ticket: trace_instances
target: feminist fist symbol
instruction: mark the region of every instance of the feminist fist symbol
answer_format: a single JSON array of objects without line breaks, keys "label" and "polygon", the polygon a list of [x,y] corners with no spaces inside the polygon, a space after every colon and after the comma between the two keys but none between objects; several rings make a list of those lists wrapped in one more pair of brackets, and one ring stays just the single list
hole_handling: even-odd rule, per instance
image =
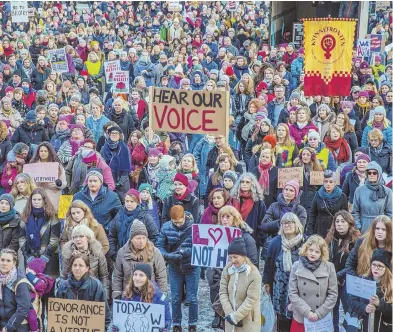
[{"label": "feminist fist symbol", "polygon": [[327,35],[323,37],[321,41],[321,46],[324,52],[325,51],[326,52],[324,55],[326,59],[330,59],[331,55],[331,51],[335,48],[336,44],[336,41],[333,35]]}]

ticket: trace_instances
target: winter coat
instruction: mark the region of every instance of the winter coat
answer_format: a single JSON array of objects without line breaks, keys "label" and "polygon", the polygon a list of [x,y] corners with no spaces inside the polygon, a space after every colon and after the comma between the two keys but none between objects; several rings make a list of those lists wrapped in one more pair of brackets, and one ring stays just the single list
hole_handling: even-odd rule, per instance
[{"label": "winter coat", "polygon": [[21,221],[19,213],[17,213],[14,217],[13,219],[6,223],[1,223],[0,226],[0,250],[5,249],[5,248],[14,250],[17,252],[19,248],[20,226]]},{"label": "winter coat", "polygon": [[319,267],[313,272],[304,267],[300,260],[293,264],[290,276],[289,287],[288,292],[290,301],[292,305],[293,316],[296,321],[300,323],[304,323],[304,317],[307,317],[308,313],[312,311],[317,314],[319,319],[323,318],[330,312],[332,312],[338,297],[338,290],[336,272],[333,263],[322,261]]},{"label": "winter coat", "polygon": [[335,270],[337,275],[337,279],[341,284],[341,282],[345,282],[346,276],[346,268],[345,270],[347,260],[349,255],[351,251],[354,247],[355,243],[349,243],[349,252],[346,252],[339,250],[339,239],[338,239],[334,237],[329,245],[329,261],[333,263],[335,267]]},{"label": "winter coat", "polygon": [[14,145],[17,143],[22,142],[28,145],[33,144],[37,145],[45,141],[49,142],[50,140],[49,136],[43,125],[37,124],[30,127],[26,122],[23,122],[14,132],[11,139],[11,143]]},{"label": "winter coat", "polygon": [[[103,227],[101,224],[97,224],[97,226],[93,227],[88,227],[93,231],[95,239],[100,243],[102,247],[102,251],[105,256],[108,252],[109,250],[109,242],[107,236]],[[72,232],[73,228],[72,228],[65,226],[61,234],[60,241],[60,246],[62,249],[64,245],[72,239]]]},{"label": "winter coat", "polygon": [[261,310],[260,306],[261,284],[261,276],[259,270],[254,266],[247,265],[246,271],[238,273],[238,278],[236,278],[236,274],[229,275],[228,271],[231,266],[230,262],[224,269],[221,276],[219,296],[221,304],[226,316],[231,314],[236,323],[241,321],[244,326],[235,328],[227,322],[225,322],[225,331],[248,332],[259,332],[261,327]]},{"label": "winter coat", "polygon": [[[187,273],[198,267],[191,265],[192,243],[192,233],[191,229],[194,222],[192,215],[185,211],[185,223],[179,227],[175,226],[171,220],[164,223],[161,229],[157,242],[157,247],[160,251],[163,257],[174,270],[180,273]],[[182,255],[179,261],[176,257],[173,257],[178,254]],[[179,242],[182,237],[186,237],[184,239],[180,244]]]},{"label": "winter coat", "polygon": [[356,190],[360,185],[360,179],[358,175],[355,171],[355,168],[354,170],[348,173],[347,174],[344,181],[342,188],[343,193],[347,196],[350,204],[353,204],[354,195]]},{"label": "winter coat", "polygon": [[[102,284],[106,290],[107,298],[109,298],[109,275],[106,258],[101,245],[96,239],[92,239],[89,245],[89,253],[90,271],[91,275],[99,279]],[[63,279],[67,279],[67,278],[71,271],[70,261],[73,255],[73,253],[78,251],[72,239],[63,246],[62,251],[62,269],[60,273]]]},{"label": "winter coat", "polygon": [[235,94],[232,98],[232,104],[231,115],[235,118],[236,124],[238,124],[244,114],[248,109],[249,102],[251,101],[253,97],[250,93],[250,95],[244,95],[244,100],[241,94]]},{"label": "winter coat", "polygon": [[193,152],[197,166],[198,166],[200,183],[199,181],[199,188],[200,196],[204,196],[206,191],[207,184],[209,179],[207,175],[208,171],[206,169],[209,151],[215,146],[215,142],[209,143],[205,137],[198,142],[195,147]]},{"label": "winter coat", "polygon": [[197,224],[199,221],[199,201],[197,197],[190,193],[186,195],[185,199],[181,200],[179,200],[175,197],[175,193],[173,193],[173,194],[164,200],[163,205],[162,216],[162,220],[170,220],[170,209],[175,205],[182,205],[184,209],[184,211],[190,212],[192,215],[193,219]]},{"label": "winter coat", "polygon": [[312,120],[314,124],[318,129],[319,134],[322,142],[324,139],[328,130],[330,125],[334,123],[336,118],[336,114],[334,112],[330,112],[324,120],[323,120],[318,116],[320,115],[316,115]]},{"label": "winter coat", "polygon": [[41,237],[40,241],[41,243],[41,247],[38,253],[34,252],[30,247],[29,243],[27,239],[26,225],[25,221],[20,223],[21,233],[20,231],[19,245],[26,262],[27,260],[40,257],[47,261],[46,267],[44,273],[54,278],[58,277],[59,273],[58,246],[59,248],[60,230],[61,226],[59,221],[56,219],[51,220],[45,220],[40,232]]},{"label": "winter coat", "polygon": [[[17,167],[13,167],[7,163],[6,163],[1,176],[1,185],[3,189],[4,187],[5,193],[10,193],[15,179],[18,174],[18,169]],[[10,171],[8,175],[8,167],[10,167]],[[11,186],[9,183],[10,179],[12,181]]]},{"label": "winter coat", "polygon": [[71,135],[70,131],[68,129],[65,133],[61,133],[57,132],[53,135],[50,141],[51,144],[57,153],[63,143],[68,140],[70,139]]},{"label": "winter coat", "polygon": [[[210,174],[209,173],[209,170],[213,168],[215,172],[218,168],[218,164],[216,162],[219,155],[218,148],[215,146],[209,151],[207,159],[206,171],[206,175]],[[235,167],[234,165],[235,171],[235,172],[240,173],[244,172],[243,171],[241,164],[238,163]]]},{"label": "winter coat", "polygon": [[[264,202],[267,210],[271,205],[272,203],[277,201],[277,198],[281,190],[277,188],[278,182],[278,168],[274,166],[272,166],[269,171],[269,191],[268,193],[264,193]],[[258,181],[261,176],[260,172],[259,170],[257,165],[256,167],[251,170],[251,174],[252,172],[256,177]]]},{"label": "winter coat", "polygon": [[340,199],[336,200],[335,204],[329,207],[326,201],[322,199],[317,192],[312,203],[311,211],[305,233],[309,235],[316,234],[320,235],[321,237],[325,238],[331,226],[335,213],[341,210],[345,210],[348,211],[348,203],[346,195],[342,192]]},{"label": "winter coat", "polygon": [[235,74],[238,80],[240,80],[242,75],[246,73],[250,74],[250,71],[248,65],[240,66],[239,67],[236,63],[233,68]]},{"label": "winter coat", "polygon": [[92,116],[88,117],[86,121],[86,127],[92,131],[94,141],[97,143],[101,136],[103,136],[104,132],[103,127],[106,123],[110,121],[108,118],[102,115],[99,119],[96,119]]},{"label": "winter coat", "polygon": [[[393,140],[392,135],[393,131],[391,126],[389,123],[389,125],[385,127],[382,131],[383,137],[384,139],[391,148],[393,144]],[[367,147],[368,143],[368,133],[373,129],[372,123],[368,123],[368,124],[363,131],[361,142],[361,147]]]},{"label": "winter coat", "polygon": [[294,60],[293,60],[290,67],[291,69],[292,78],[292,82],[291,82],[293,87],[297,87],[299,84],[299,78],[301,74],[303,71],[304,61],[304,57],[299,57],[299,56]]},{"label": "winter coat", "polygon": [[[7,331],[20,332],[26,332],[30,331],[26,318],[29,313],[31,305],[30,287],[24,274],[22,271],[18,271],[15,282],[11,282],[7,285],[2,286],[2,299],[0,302],[0,326],[5,327]],[[17,287],[15,293],[15,287],[19,281],[20,282]],[[20,280],[25,279],[24,282]]]},{"label": "winter coat", "polygon": [[117,123],[120,128],[122,129],[124,136],[124,141],[127,142],[129,137],[131,134],[136,128],[137,123],[135,123],[131,113],[127,112],[124,109],[121,114],[116,114],[114,110],[112,110],[108,115],[108,119]]},{"label": "winter coat", "polygon": [[154,71],[155,65],[149,61],[144,61],[140,59],[135,65],[134,68],[134,75],[135,77],[139,76],[143,76],[145,80],[146,84],[146,87],[154,86],[154,81],[155,73]]},{"label": "winter coat", "polygon": [[382,171],[390,176],[391,174],[392,176],[392,147],[388,145],[386,141],[382,141],[382,146],[380,150],[378,148],[378,151],[369,144],[367,147],[367,153],[370,157],[371,161],[374,161],[378,163],[382,169]]},{"label": "winter coat", "polygon": [[373,220],[379,215],[385,215],[392,219],[392,190],[386,187],[384,187],[386,194],[386,198],[381,198],[376,201],[371,200],[372,191],[365,185],[358,187],[355,191],[353,201],[353,207],[352,214],[354,218],[356,226],[361,232],[363,234],[368,230]]},{"label": "winter coat", "polygon": [[[324,143],[320,142],[315,150],[318,161],[326,167],[326,169],[331,170],[335,172],[337,168],[336,162],[331,151],[328,149]],[[307,142],[305,146],[310,146]]]},{"label": "winter coat", "polygon": [[[379,283],[377,283],[377,289],[376,294],[379,299],[379,304],[376,308],[375,314],[374,327],[373,332],[392,332],[392,303],[387,303],[384,299],[384,295],[381,288]],[[363,330],[364,332],[368,331],[368,323],[369,315],[366,311],[366,306],[371,301],[352,295],[348,294],[348,311],[351,317],[356,317],[362,321]],[[366,279],[370,280],[374,280],[372,276],[371,276]]]},{"label": "winter coat", "polygon": [[[119,297],[125,290],[134,271],[136,264],[143,262],[142,255],[134,253],[131,249],[131,243],[130,240],[118,251],[114,266],[112,282],[112,298],[115,299]],[[150,265],[152,269],[152,281],[155,281],[158,287],[161,291],[166,293],[168,289],[167,280],[167,275],[165,262],[160,250],[154,247],[154,243],[148,242],[149,246],[151,246],[153,250],[153,255],[150,261],[144,262]]]},{"label": "winter coat", "polygon": [[309,220],[311,212],[312,205],[316,192],[319,190],[320,186],[312,185],[310,183],[310,177],[309,173],[306,173],[306,168],[304,168],[303,175],[303,186],[299,189],[303,191],[300,197],[300,205],[304,207],[306,211],[307,215],[307,221]]},{"label": "winter coat", "polygon": [[93,201],[92,199],[87,185],[79,192],[74,195],[73,201],[80,200],[89,206],[95,219],[104,227],[106,233],[108,234],[110,226],[110,222],[116,215],[122,206],[118,195],[114,192],[108,189],[108,188],[104,183],[97,195]]},{"label": "winter coat", "polygon": [[89,275],[87,278],[79,289],[75,289],[67,280],[60,279],[58,287],[55,296],[57,298],[73,300],[79,300],[99,302],[105,302],[105,323],[106,329],[109,325],[111,320],[111,311],[108,304],[107,299],[106,292],[105,288],[99,280]]},{"label": "winter coat", "polygon": [[4,140],[0,142],[0,173],[2,173],[4,167],[7,161],[7,158],[8,152],[12,150],[12,145],[9,139],[7,138],[4,139]]},{"label": "winter coat", "polygon": [[0,120],[3,121],[9,121],[9,124],[11,130],[12,128],[12,132],[22,124],[23,120],[21,115],[19,111],[13,108],[9,116],[7,116],[2,112],[0,112]]},{"label": "winter coat", "polygon": [[44,83],[48,78],[50,75],[51,71],[49,68],[45,68],[42,73],[36,68],[33,69],[33,70],[30,78],[32,86],[36,91],[41,90],[43,89]]},{"label": "winter coat", "polygon": [[[117,214],[114,219],[110,223],[110,229],[108,237],[110,246],[109,254],[112,259],[116,261],[116,255],[121,247],[118,241],[119,234],[121,233],[121,227],[123,222],[120,218],[122,211],[123,207]],[[141,209],[138,214],[130,224],[130,228],[129,232],[131,232],[132,223],[137,219],[144,223],[148,233],[148,237],[151,242],[155,243],[157,239],[159,231],[156,226],[154,221],[152,217],[148,211]]]},{"label": "winter coat", "polygon": [[306,136],[309,131],[309,130],[313,129],[318,132],[318,128],[310,121],[305,127],[301,128],[299,128],[297,123],[296,123],[289,125],[290,135],[294,140],[296,144],[298,147],[300,146],[302,142],[304,137]]}]

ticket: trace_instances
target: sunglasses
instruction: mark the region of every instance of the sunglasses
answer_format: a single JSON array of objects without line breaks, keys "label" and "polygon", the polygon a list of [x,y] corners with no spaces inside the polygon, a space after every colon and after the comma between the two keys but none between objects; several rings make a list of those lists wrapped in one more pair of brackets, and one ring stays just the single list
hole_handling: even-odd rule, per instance
[{"label": "sunglasses", "polygon": [[370,175],[378,175],[378,172],[376,171],[368,171],[367,174]]}]

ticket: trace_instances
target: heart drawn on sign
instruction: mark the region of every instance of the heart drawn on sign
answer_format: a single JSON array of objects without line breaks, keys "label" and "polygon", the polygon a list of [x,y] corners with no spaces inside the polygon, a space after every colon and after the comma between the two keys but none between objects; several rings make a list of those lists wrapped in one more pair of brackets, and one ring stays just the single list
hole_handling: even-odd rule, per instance
[{"label": "heart drawn on sign", "polygon": [[[211,228],[208,231],[208,233],[213,240],[214,241],[214,245],[216,245],[220,240],[223,235],[223,233],[222,229],[218,228],[215,229]],[[216,233],[219,233],[217,236]]]}]

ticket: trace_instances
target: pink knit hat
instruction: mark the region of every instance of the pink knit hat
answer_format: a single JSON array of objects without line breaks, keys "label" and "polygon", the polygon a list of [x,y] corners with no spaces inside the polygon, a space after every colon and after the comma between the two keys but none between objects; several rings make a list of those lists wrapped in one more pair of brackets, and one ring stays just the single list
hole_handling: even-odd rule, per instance
[{"label": "pink knit hat", "polygon": [[295,191],[295,197],[297,197],[299,193],[299,183],[296,179],[288,181],[284,186],[284,190],[286,186],[291,186]]}]

